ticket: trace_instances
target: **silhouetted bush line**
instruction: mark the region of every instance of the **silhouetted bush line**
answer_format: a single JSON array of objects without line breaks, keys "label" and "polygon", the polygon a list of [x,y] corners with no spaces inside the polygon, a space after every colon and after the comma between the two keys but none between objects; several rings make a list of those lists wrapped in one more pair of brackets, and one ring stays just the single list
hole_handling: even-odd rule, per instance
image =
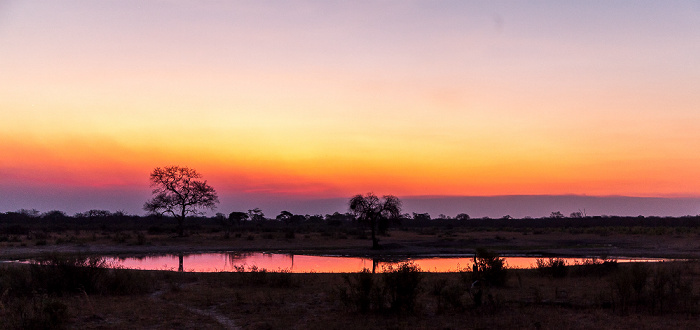
[{"label": "silhouetted bush line", "polygon": [[27,265],[17,264],[0,265],[0,329],[62,329],[67,327],[69,320],[65,303],[59,298],[78,295],[84,296],[93,295],[132,295],[150,293],[154,287],[154,277],[148,272],[111,268],[102,257],[72,255],[46,254],[36,262]]},{"label": "silhouetted bush line", "polygon": [[411,219],[403,219],[401,223],[402,228],[440,227],[465,228],[486,230],[490,228],[497,228],[502,229],[507,228],[512,230],[546,228],[570,228],[619,227],[623,227],[627,230],[633,230],[626,228],[643,227],[675,227],[700,228],[700,217],[696,216],[688,217],[622,217],[612,216],[608,217],[596,216],[591,217],[579,218],[535,218],[513,219],[485,219],[474,218],[467,220],[445,219],[437,219],[418,221]]},{"label": "silhouetted bush line", "polygon": [[[473,269],[463,269],[459,271],[460,282],[452,276],[431,275],[430,283],[424,283],[425,274],[408,262],[384,269],[385,273],[375,274],[366,269],[359,273],[343,275],[346,286],[338,291],[340,300],[352,311],[363,313],[415,313],[421,308],[419,295],[426,292],[434,299],[438,312],[474,310],[480,313],[508,308],[503,304],[511,299],[494,294],[495,287],[500,287],[512,291],[523,287],[520,271],[517,275],[518,284],[508,280],[508,272],[497,254],[483,249],[478,249],[476,264]],[[700,312],[700,296],[695,292],[694,281],[697,265],[692,262],[676,262],[671,264],[633,263],[621,266],[614,260],[590,259],[568,266],[561,258],[538,259],[536,272],[541,276],[559,278],[564,278],[569,275],[579,277],[603,277],[602,287],[590,288],[598,291],[595,302],[578,302],[571,300],[566,291],[556,287],[566,282],[551,282],[555,298],[546,300],[541,297],[542,292],[536,291],[531,302],[519,301],[518,304],[553,305],[564,307],[609,309],[614,313],[625,315],[632,313],[644,313],[655,315],[666,313],[696,315]]]},{"label": "silhouetted bush line", "polygon": [[234,266],[235,272],[229,279],[228,284],[231,286],[244,286],[248,285],[259,286],[266,286],[282,288],[289,288],[297,286],[297,283],[294,281],[292,273],[286,269],[281,269],[272,271],[252,265],[248,267],[241,265],[239,266]]},{"label": "silhouetted bush line", "polygon": [[641,313],[661,314],[670,312],[696,315],[699,311],[700,296],[694,295],[693,274],[691,263],[676,263],[671,267],[662,268],[655,265],[637,263],[627,267],[623,268],[613,274],[610,280],[612,308],[624,316],[632,312]]},{"label": "silhouetted bush line", "polygon": [[571,269],[571,271],[566,272],[576,276],[595,276],[602,277],[614,272],[618,270],[618,264],[617,260],[611,259],[602,259],[591,258],[583,260],[583,262],[572,265],[566,266]]},{"label": "silhouetted bush line", "polygon": [[30,296],[38,294],[62,295],[69,294],[95,294],[126,295],[147,293],[151,289],[152,279],[148,273],[123,269],[116,269],[106,263],[104,257],[72,255],[49,254],[28,265],[10,265],[0,268],[0,291],[13,296]]},{"label": "silhouetted bush line", "polygon": [[[573,234],[582,233],[609,234],[613,233],[632,234],[662,234],[693,232],[700,230],[700,216],[674,217],[633,217],[599,216],[576,218],[551,218],[501,219],[473,218],[462,220],[451,218],[440,218],[432,219],[428,216],[420,215],[414,218],[404,216],[397,220],[397,225],[405,230],[425,231],[425,235],[436,234],[431,228],[464,229],[475,231],[505,230],[536,234],[541,229],[550,229],[565,230]],[[47,232],[111,230],[134,231],[144,231],[151,235],[160,234],[170,234],[177,231],[172,217],[150,215],[146,216],[128,215],[119,212],[111,213],[107,211],[92,210],[88,212],[70,216],[58,211],[53,211],[43,214],[27,212],[12,212],[0,213],[0,241],[9,239],[14,235],[40,235]],[[366,235],[362,229],[353,219],[352,215],[336,213],[323,216],[294,216],[301,220],[287,222],[271,219],[252,221],[241,221],[235,224],[223,220],[222,215],[211,217],[191,217],[187,219],[185,230],[189,231],[232,232],[251,231],[262,232],[281,232],[301,234],[308,232],[321,232],[333,237],[338,231],[343,232],[345,237],[357,237]]]},{"label": "silhouetted bush line", "polygon": [[362,313],[373,312],[390,313],[415,313],[420,307],[418,303],[419,295],[427,291],[436,298],[439,312],[449,309],[462,310],[468,306],[479,308],[486,304],[491,307],[498,305],[497,300],[491,293],[491,287],[502,287],[506,285],[509,273],[502,258],[497,254],[484,249],[478,249],[475,258],[475,265],[472,270],[464,269],[459,271],[461,281],[456,282],[442,277],[426,287],[423,283],[425,276],[417,265],[410,262],[401,263],[384,267],[381,274],[373,274],[367,268],[358,273],[343,275],[346,286],[338,292],[341,301],[352,310]]}]

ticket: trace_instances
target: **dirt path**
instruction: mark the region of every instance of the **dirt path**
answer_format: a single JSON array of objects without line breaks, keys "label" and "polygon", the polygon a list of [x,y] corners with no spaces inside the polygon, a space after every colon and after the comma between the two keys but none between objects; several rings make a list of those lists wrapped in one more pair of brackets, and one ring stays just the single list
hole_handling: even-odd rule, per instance
[{"label": "dirt path", "polygon": [[237,330],[241,328],[236,325],[234,321],[224,315],[217,312],[216,310],[216,306],[213,306],[205,310],[186,305],[187,304],[178,303],[161,298],[162,295],[165,291],[162,289],[151,294],[151,299],[158,300],[170,305],[177,306],[184,309],[196,314],[203,316],[208,317],[214,320],[222,326],[223,328],[231,330]]}]

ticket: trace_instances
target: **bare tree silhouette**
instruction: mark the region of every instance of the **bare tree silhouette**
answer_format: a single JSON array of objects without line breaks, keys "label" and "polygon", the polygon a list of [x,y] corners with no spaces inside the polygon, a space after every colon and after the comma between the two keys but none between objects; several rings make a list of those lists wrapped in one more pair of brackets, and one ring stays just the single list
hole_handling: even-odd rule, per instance
[{"label": "bare tree silhouette", "polygon": [[206,181],[198,180],[203,176],[194,170],[186,167],[172,166],[161,168],[159,167],[154,169],[150,176],[151,186],[154,187],[153,192],[155,195],[152,199],[144,204],[144,210],[151,213],[162,214],[170,214],[178,219],[178,234],[180,237],[184,236],[184,219],[189,215],[195,215],[203,213],[198,209],[205,208],[214,210],[219,200],[214,188],[208,185]]}]

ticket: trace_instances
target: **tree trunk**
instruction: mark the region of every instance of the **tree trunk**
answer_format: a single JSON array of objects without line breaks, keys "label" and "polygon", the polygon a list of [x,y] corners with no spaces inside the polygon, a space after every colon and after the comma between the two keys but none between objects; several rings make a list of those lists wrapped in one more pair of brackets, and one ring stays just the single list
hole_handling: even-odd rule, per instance
[{"label": "tree trunk", "polygon": [[376,237],[376,231],[377,221],[375,220],[374,219],[371,223],[371,233],[372,243],[373,241],[372,249],[378,249],[379,247],[378,239]]},{"label": "tree trunk", "polygon": [[183,204],[180,217],[178,217],[178,236],[180,237],[184,237],[184,227],[185,211],[185,207]]},{"label": "tree trunk", "polygon": [[178,237],[184,237],[184,218],[182,217],[178,217]]}]

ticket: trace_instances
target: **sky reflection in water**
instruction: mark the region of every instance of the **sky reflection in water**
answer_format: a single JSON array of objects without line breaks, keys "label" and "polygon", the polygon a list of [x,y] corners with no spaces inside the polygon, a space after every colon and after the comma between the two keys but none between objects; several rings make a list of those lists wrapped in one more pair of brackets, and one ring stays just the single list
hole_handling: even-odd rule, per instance
[{"label": "sky reflection in water", "polygon": [[[418,265],[422,271],[437,272],[454,272],[465,268],[470,270],[474,259],[470,256],[461,256],[419,257],[399,259],[390,261],[356,257],[296,255],[295,254],[259,253],[211,253],[176,255],[165,255],[121,258],[113,257],[107,259],[116,266],[131,269],[156,270],[182,270],[190,272],[226,272],[256,269],[264,269],[268,271],[289,271],[293,273],[337,273],[358,272],[365,268],[372,270],[374,268],[379,272],[384,267],[398,262],[411,261]],[[542,257],[504,257],[508,268],[533,268],[537,259]],[[650,258],[638,258],[634,259],[618,258],[618,262],[643,261],[647,262],[662,261],[666,259]],[[579,262],[583,262],[586,258],[564,258],[568,266]],[[180,257],[182,257],[182,268],[180,264]]]}]

